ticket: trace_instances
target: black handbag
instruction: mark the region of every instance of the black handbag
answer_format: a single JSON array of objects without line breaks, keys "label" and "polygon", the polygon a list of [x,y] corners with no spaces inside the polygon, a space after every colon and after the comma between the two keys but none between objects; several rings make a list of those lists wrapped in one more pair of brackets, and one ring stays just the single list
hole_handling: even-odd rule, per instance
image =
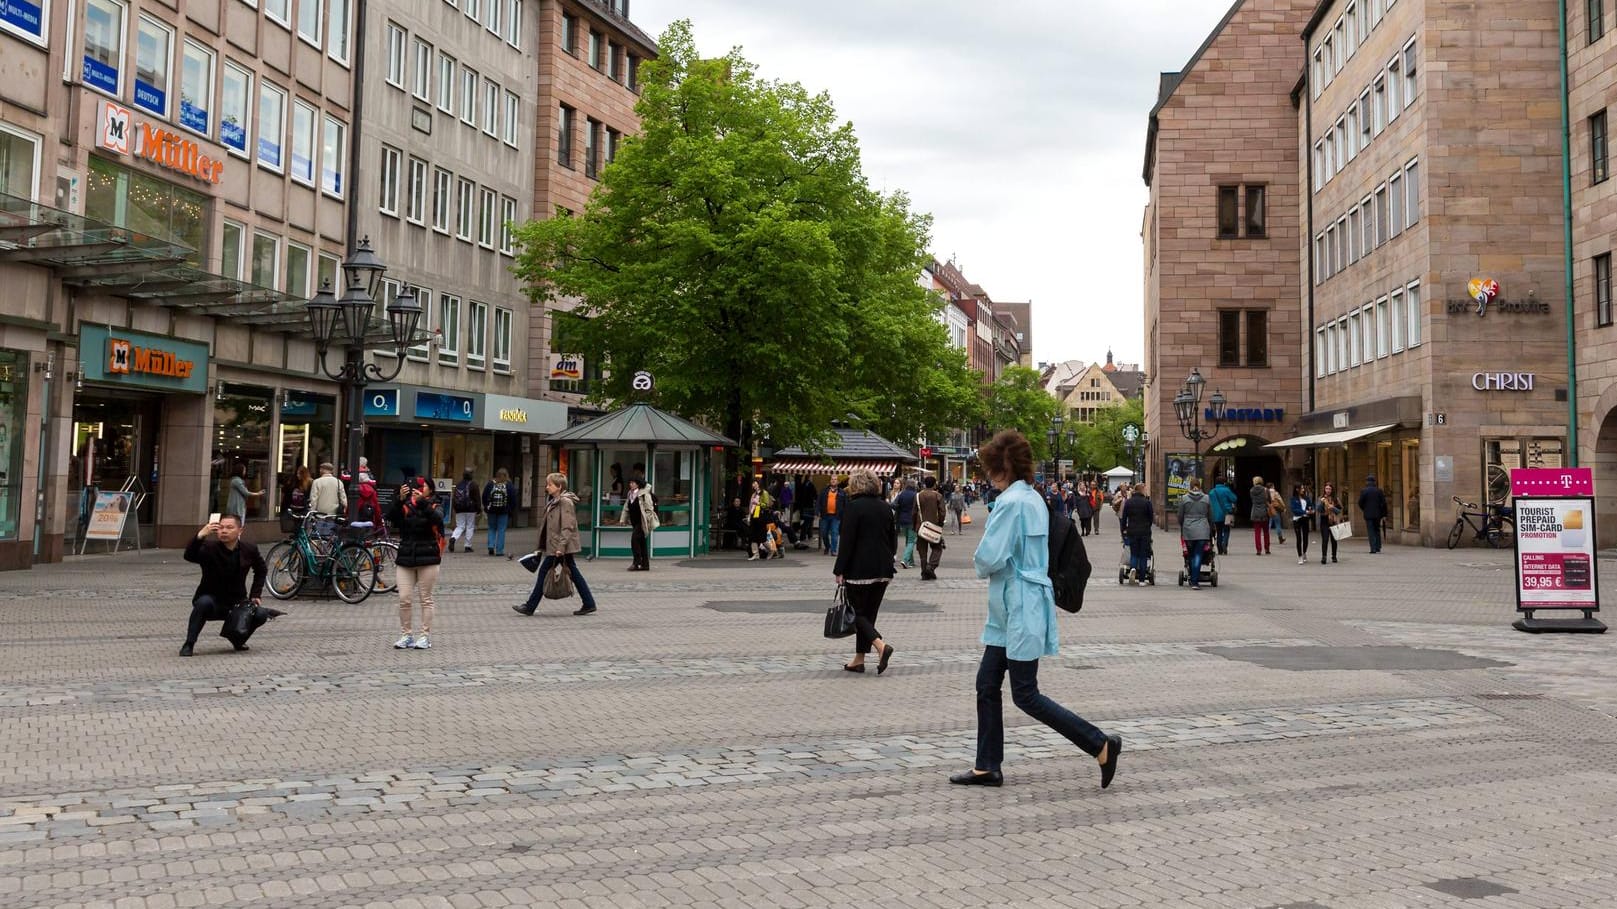
[{"label": "black handbag", "polygon": [[243,602],[232,608],[226,616],[220,635],[238,648],[244,645],[256,630],[272,619],[286,613],[282,611],[247,602]]},{"label": "black handbag", "polygon": [[854,634],[856,630],[854,610],[847,598],[845,585],[838,585],[832,605],[828,608],[825,619],[824,636],[832,639],[843,638]]}]

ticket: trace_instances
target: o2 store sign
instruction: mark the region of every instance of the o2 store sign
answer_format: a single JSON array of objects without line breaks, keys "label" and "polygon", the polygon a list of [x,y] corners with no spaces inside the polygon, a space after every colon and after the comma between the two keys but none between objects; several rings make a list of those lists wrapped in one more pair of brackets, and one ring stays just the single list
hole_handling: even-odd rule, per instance
[{"label": "o2 store sign", "polygon": [[1506,372],[1477,372],[1472,375],[1472,385],[1475,390],[1481,391],[1530,392],[1534,390],[1536,374],[1532,373]]}]

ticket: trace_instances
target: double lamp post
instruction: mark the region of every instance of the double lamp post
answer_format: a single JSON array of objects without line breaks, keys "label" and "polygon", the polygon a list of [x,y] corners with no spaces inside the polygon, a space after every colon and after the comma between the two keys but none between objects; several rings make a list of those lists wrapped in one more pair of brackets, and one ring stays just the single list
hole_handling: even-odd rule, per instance
[{"label": "double lamp post", "polygon": [[1069,451],[1075,447],[1076,435],[1072,429],[1064,429],[1065,420],[1062,416],[1058,415],[1051,419],[1050,428],[1047,432],[1047,437],[1053,453],[1053,475],[1057,484],[1062,483],[1061,464],[1062,441],[1065,441]]},{"label": "double lamp post", "polygon": [[1226,397],[1219,391],[1215,391],[1209,400],[1208,417],[1211,424],[1210,428],[1205,428],[1200,424],[1203,417],[1202,400],[1206,380],[1200,375],[1199,368],[1194,368],[1173,401],[1181,433],[1185,438],[1193,443],[1194,456],[1190,470],[1195,478],[1204,480],[1201,464],[1201,447],[1203,442],[1215,438],[1226,415]]},{"label": "double lamp post", "polygon": [[[323,281],[319,292],[306,304],[322,372],[340,384],[345,400],[344,414],[347,433],[346,468],[354,486],[359,482],[359,460],[364,441],[364,393],[369,382],[390,382],[403,368],[405,351],[414,343],[422,312],[414,291],[406,284],[386,306],[386,331],[373,334],[371,323],[381,279],[387,267],[373,251],[368,237],[362,239],[349,259],[340,265],[344,286],[341,298],[334,297],[328,280]],[[365,355],[370,348],[393,353],[395,362],[386,370],[366,360]],[[335,340],[344,349],[343,361],[335,371],[327,365],[327,353]]]}]

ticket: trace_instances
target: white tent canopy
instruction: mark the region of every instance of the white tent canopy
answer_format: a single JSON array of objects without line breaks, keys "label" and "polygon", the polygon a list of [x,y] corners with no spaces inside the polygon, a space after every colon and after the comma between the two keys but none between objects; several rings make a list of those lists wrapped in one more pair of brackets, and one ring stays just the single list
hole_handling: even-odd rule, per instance
[{"label": "white tent canopy", "polygon": [[1105,472],[1103,476],[1111,478],[1132,477],[1135,473],[1133,469],[1125,466],[1118,466]]}]

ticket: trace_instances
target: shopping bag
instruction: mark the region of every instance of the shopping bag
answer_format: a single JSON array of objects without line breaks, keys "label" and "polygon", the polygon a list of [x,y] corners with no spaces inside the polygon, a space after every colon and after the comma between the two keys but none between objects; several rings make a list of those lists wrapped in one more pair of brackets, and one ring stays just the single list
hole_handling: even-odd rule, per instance
[{"label": "shopping bag", "polygon": [[542,556],[537,552],[532,552],[518,559],[518,563],[526,570],[531,573],[535,573],[542,561]]},{"label": "shopping bag", "polygon": [[232,608],[225,619],[220,635],[238,648],[245,644],[255,631],[271,619],[286,614],[282,611],[245,602]]},{"label": "shopping bag", "polygon": [[828,608],[825,619],[824,634],[826,638],[843,638],[855,633],[854,611],[847,599],[845,585],[838,585],[832,606]]},{"label": "shopping bag", "polygon": [[1330,526],[1329,531],[1335,540],[1340,541],[1353,537],[1351,522],[1347,521],[1343,521]]},{"label": "shopping bag", "polygon": [[960,519],[960,524],[972,524],[972,519],[969,513],[962,513]]},{"label": "shopping bag", "polygon": [[574,592],[568,567],[563,560],[557,560],[556,564],[544,579],[543,597],[553,599],[564,599],[572,597]]}]

